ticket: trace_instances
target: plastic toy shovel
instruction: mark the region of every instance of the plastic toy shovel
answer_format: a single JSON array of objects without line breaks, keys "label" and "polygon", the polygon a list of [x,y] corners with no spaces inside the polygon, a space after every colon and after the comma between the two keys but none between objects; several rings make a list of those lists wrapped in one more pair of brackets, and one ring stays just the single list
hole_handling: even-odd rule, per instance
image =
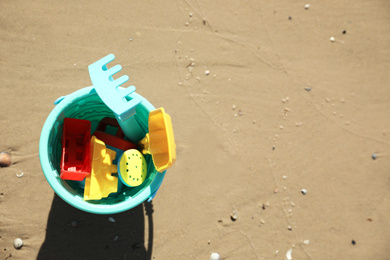
[{"label": "plastic toy shovel", "polygon": [[176,148],[171,120],[171,117],[165,113],[164,108],[161,108],[154,110],[149,113],[148,124],[149,131],[143,139],[138,143],[139,147],[143,154],[151,154],[152,156],[153,162],[158,172],[163,172],[174,164],[176,160]]}]

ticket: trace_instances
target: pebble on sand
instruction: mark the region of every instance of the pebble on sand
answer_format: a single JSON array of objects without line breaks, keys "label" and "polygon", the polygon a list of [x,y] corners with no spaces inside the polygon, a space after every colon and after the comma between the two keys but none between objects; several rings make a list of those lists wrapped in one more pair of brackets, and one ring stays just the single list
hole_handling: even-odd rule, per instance
[{"label": "pebble on sand", "polygon": [[372,159],[375,160],[377,159],[377,154],[375,153],[372,154]]},{"label": "pebble on sand", "polygon": [[305,189],[301,189],[301,192],[304,196],[307,192],[307,190]]},{"label": "pebble on sand", "polygon": [[9,153],[5,152],[1,152],[0,155],[0,167],[7,167],[11,165],[11,157]]},{"label": "pebble on sand", "polygon": [[333,42],[335,42],[335,37],[331,36],[333,37],[330,37],[330,41]]},{"label": "pebble on sand", "polygon": [[220,260],[221,259],[220,254],[216,253],[212,253],[210,256],[210,260]]},{"label": "pebble on sand", "polygon": [[23,245],[23,243],[22,239],[18,238],[17,237],[14,241],[14,245],[15,249],[21,249]]},{"label": "pebble on sand", "polygon": [[306,4],[304,7],[305,9],[309,9],[310,8],[310,4]]}]

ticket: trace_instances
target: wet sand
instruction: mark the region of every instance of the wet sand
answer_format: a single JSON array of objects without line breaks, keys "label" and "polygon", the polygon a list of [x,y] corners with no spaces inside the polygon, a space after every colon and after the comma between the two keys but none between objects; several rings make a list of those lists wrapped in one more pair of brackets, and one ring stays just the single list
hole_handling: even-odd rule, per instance
[{"label": "wet sand", "polygon": [[[61,3],[40,1],[1,1],[0,6],[0,68],[0,150],[11,154],[12,166],[0,169],[0,259],[209,259],[211,252],[218,252],[223,259],[285,259],[288,250],[292,248],[292,259],[388,259],[388,246],[390,242],[390,178],[390,116],[390,3],[386,1],[333,1],[319,2],[218,1],[112,2],[66,1]],[[123,65],[122,74],[128,75],[137,92],[146,98],[156,107],[163,107],[172,118],[177,148],[177,163],[167,173],[161,188],[153,200],[127,212],[110,216],[88,214],[73,208],[56,196],[43,175],[38,156],[38,147],[41,129],[57,98],[91,85],[87,66],[110,53],[116,54],[115,63]],[[21,238],[25,245],[18,251],[12,246],[15,238]],[[230,219],[233,212],[237,220]]]}]

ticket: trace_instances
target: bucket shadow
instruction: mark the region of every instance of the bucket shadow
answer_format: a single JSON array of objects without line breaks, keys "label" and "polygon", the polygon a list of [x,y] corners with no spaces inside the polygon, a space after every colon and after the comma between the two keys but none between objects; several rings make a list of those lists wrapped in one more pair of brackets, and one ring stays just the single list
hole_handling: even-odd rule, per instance
[{"label": "bucket shadow", "polygon": [[[152,217],[153,209],[152,203],[145,202],[134,208],[126,212],[110,215],[99,215],[83,212],[71,206],[55,195],[53,201],[51,210],[48,219],[45,240],[40,249],[37,259],[110,259],[151,259],[153,243],[153,221]],[[147,241],[145,241],[145,220],[148,227]],[[110,216],[114,219],[109,220]]]}]

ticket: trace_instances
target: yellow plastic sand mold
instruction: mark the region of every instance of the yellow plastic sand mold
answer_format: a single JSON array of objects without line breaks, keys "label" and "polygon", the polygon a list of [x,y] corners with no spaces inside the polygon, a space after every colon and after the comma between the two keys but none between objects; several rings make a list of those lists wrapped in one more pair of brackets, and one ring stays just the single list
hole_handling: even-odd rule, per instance
[{"label": "yellow plastic sand mold", "polygon": [[147,164],[145,159],[142,153],[135,149],[131,149],[124,152],[121,157],[118,164],[118,175],[121,181],[126,185],[130,187],[134,187],[138,186],[142,184],[146,178],[147,174]]},{"label": "yellow plastic sand mold", "polygon": [[176,146],[175,144],[171,118],[165,111],[162,107],[161,108],[154,110],[149,113],[148,124],[149,131],[146,135],[138,144],[143,154],[151,154],[155,166],[157,171],[161,173],[170,167],[175,163],[176,159]]},{"label": "yellow plastic sand mold", "polygon": [[115,158],[116,152],[107,148],[106,147],[104,142],[98,139],[94,136],[92,136],[91,141],[92,161],[91,170],[91,174],[85,178],[84,200],[99,200],[108,197],[108,195],[112,193],[117,192],[118,184],[118,178],[111,174],[117,172],[117,166],[112,164],[112,162]]}]

